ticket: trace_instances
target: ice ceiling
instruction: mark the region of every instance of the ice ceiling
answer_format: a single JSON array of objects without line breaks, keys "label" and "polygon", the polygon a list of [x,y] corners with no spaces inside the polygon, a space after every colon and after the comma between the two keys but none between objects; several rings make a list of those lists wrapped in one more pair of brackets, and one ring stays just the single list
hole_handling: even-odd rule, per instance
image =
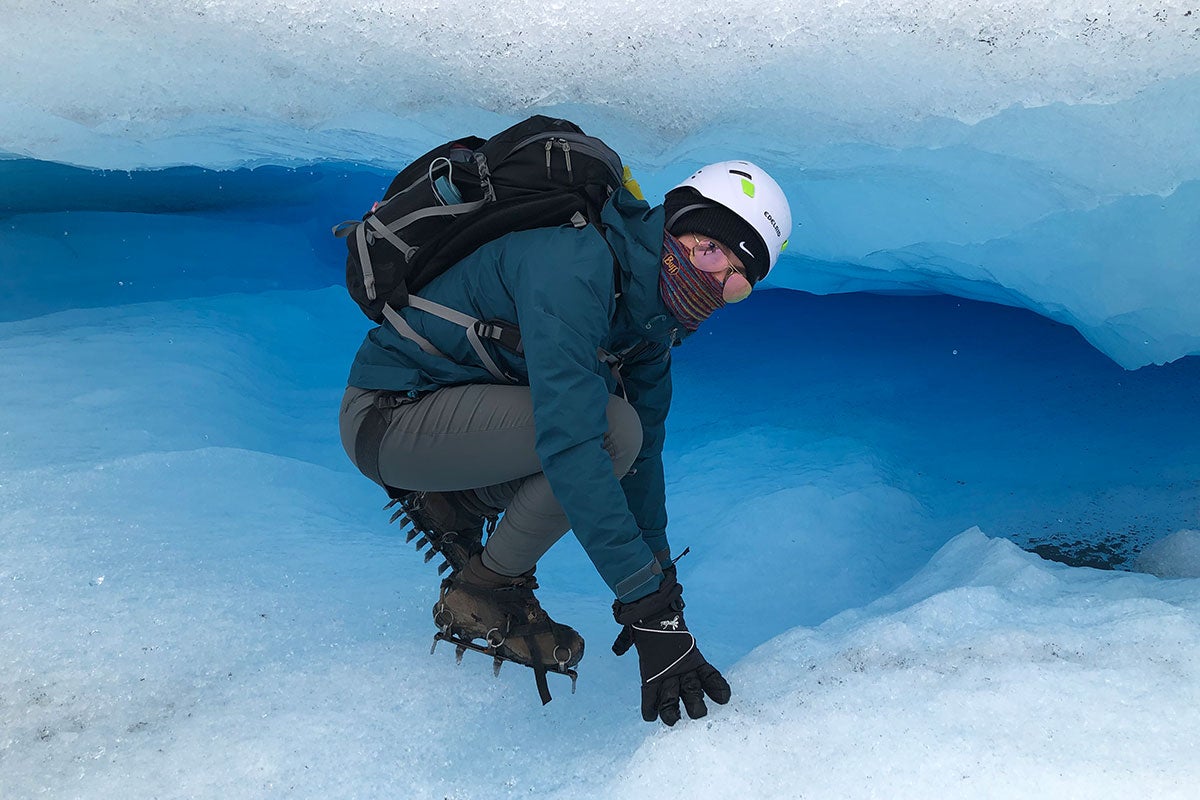
[{"label": "ice ceiling", "polygon": [[[329,5],[306,0],[70,3],[9,0],[0,46],[7,67],[0,99],[0,154],[97,168],[136,170],[188,165],[218,169],[353,162],[390,170],[436,141],[467,131],[488,134],[531,110],[555,110],[610,140],[636,169],[650,193],[661,193],[701,162],[741,155],[774,172],[792,198],[797,224],[790,256],[773,277],[778,285],[815,292],[944,293],[1024,307],[1077,328],[1091,343],[1128,369],[1200,352],[1200,284],[1195,256],[1200,242],[1200,9],[1190,0],[1151,3],[1002,0],[970,2],[823,0],[801,6],[780,2],[630,2],[470,4],[429,2]],[[9,175],[0,184],[8,211],[21,211],[22,181]]]}]

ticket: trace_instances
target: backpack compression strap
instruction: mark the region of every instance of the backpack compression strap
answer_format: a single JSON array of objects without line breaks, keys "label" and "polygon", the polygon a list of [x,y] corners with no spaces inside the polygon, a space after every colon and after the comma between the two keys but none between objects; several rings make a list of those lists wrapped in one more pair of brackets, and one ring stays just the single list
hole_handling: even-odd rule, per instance
[{"label": "backpack compression strap", "polygon": [[406,261],[410,261],[418,248],[407,243],[397,235],[398,231],[422,219],[437,216],[455,216],[475,211],[487,202],[486,198],[479,201],[420,209],[385,225],[372,213],[367,216],[364,221],[346,221],[334,227],[332,232],[339,238],[344,238],[352,234],[356,237],[356,246],[367,295],[370,300],[376,300],[375,276],[369,248],[376,237],[386,240],[402,254]]}]

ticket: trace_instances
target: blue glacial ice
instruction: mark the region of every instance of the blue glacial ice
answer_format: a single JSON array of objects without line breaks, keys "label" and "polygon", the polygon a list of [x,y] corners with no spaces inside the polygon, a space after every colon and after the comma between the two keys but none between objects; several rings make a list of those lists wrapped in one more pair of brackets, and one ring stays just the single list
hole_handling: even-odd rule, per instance
[{"label": "blue glacial ice", "polygon": [[[1200,269],[1200,10],[1187,3],[820,0],[795,9],[781,2],[538,3],[329,6],[309,0],[121,0],[83,4],[5,0],[0,36],[0,586],[0,797],[679,797],[1191,797],[1200,776],[1193,745],[1200,735]],[[778,175],[799,223],[769,292],[722,312],[679,349],[666,457],[672,541],[693,551],[680,565],[692,627],[735,686],[733,703],[668,731],[639,721],[635,665],[607,653],[611,595],[569,538],[538,566],[544,604],[589,638],[578,693],[539,707],[528,673],[428,652],[436,578],[377,510],[383,499],[341,454],[334,420],[349,360],[368,325],[345,296],[331,223],[361,215],[399,165],[450,135],[492,132],[534,110],[567,115],[616,145],[655,198],[707,160],[748,156]]]}]

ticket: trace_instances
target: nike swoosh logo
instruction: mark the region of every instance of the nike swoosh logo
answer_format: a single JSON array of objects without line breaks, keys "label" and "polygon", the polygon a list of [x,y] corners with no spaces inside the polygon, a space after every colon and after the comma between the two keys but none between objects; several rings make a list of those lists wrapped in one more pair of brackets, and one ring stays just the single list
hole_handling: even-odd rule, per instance
[{"label": "nike swoosh logo", "polygon": [[739,242],[739,248],[752,258],[754,258],[754,254],[750,252],[746,246],[746,241]]}]

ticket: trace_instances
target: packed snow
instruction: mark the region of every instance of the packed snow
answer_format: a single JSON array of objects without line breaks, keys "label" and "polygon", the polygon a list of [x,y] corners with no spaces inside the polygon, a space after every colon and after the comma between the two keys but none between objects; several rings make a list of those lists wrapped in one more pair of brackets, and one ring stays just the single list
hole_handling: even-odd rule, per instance
[{"label": "packed snow", "polygon": [[[305,0],[120,0],[87,4],[0,1],[0,558],[0,798],[947,797],[1194,797],[1200,764],[1200,357],[1200,6],[1169,2],[900,2],[560,4],[329,6]],[[704,161],[749,156],[777,175],[793,202],[798,228],[769,289],[722,312],[678,350],[666,457],[671,528],[692,629],[734,687],[732,703],[670,729],[639,720],[636,662],[611,655],[611,594],[568,537],[538,566],[543,604],[589,640],[577,692],[551,675],[552,704],[540,706],[530,672],[430,648],[437,577],[380,510],[385,498],[341,453],[335,420],[349,362],[368,324],[339,287],[342,251],[327,229],[369,207],[398,165],[451,135],[494,132],[532,110],[566,114],[617,146],[655,198]]]}]

